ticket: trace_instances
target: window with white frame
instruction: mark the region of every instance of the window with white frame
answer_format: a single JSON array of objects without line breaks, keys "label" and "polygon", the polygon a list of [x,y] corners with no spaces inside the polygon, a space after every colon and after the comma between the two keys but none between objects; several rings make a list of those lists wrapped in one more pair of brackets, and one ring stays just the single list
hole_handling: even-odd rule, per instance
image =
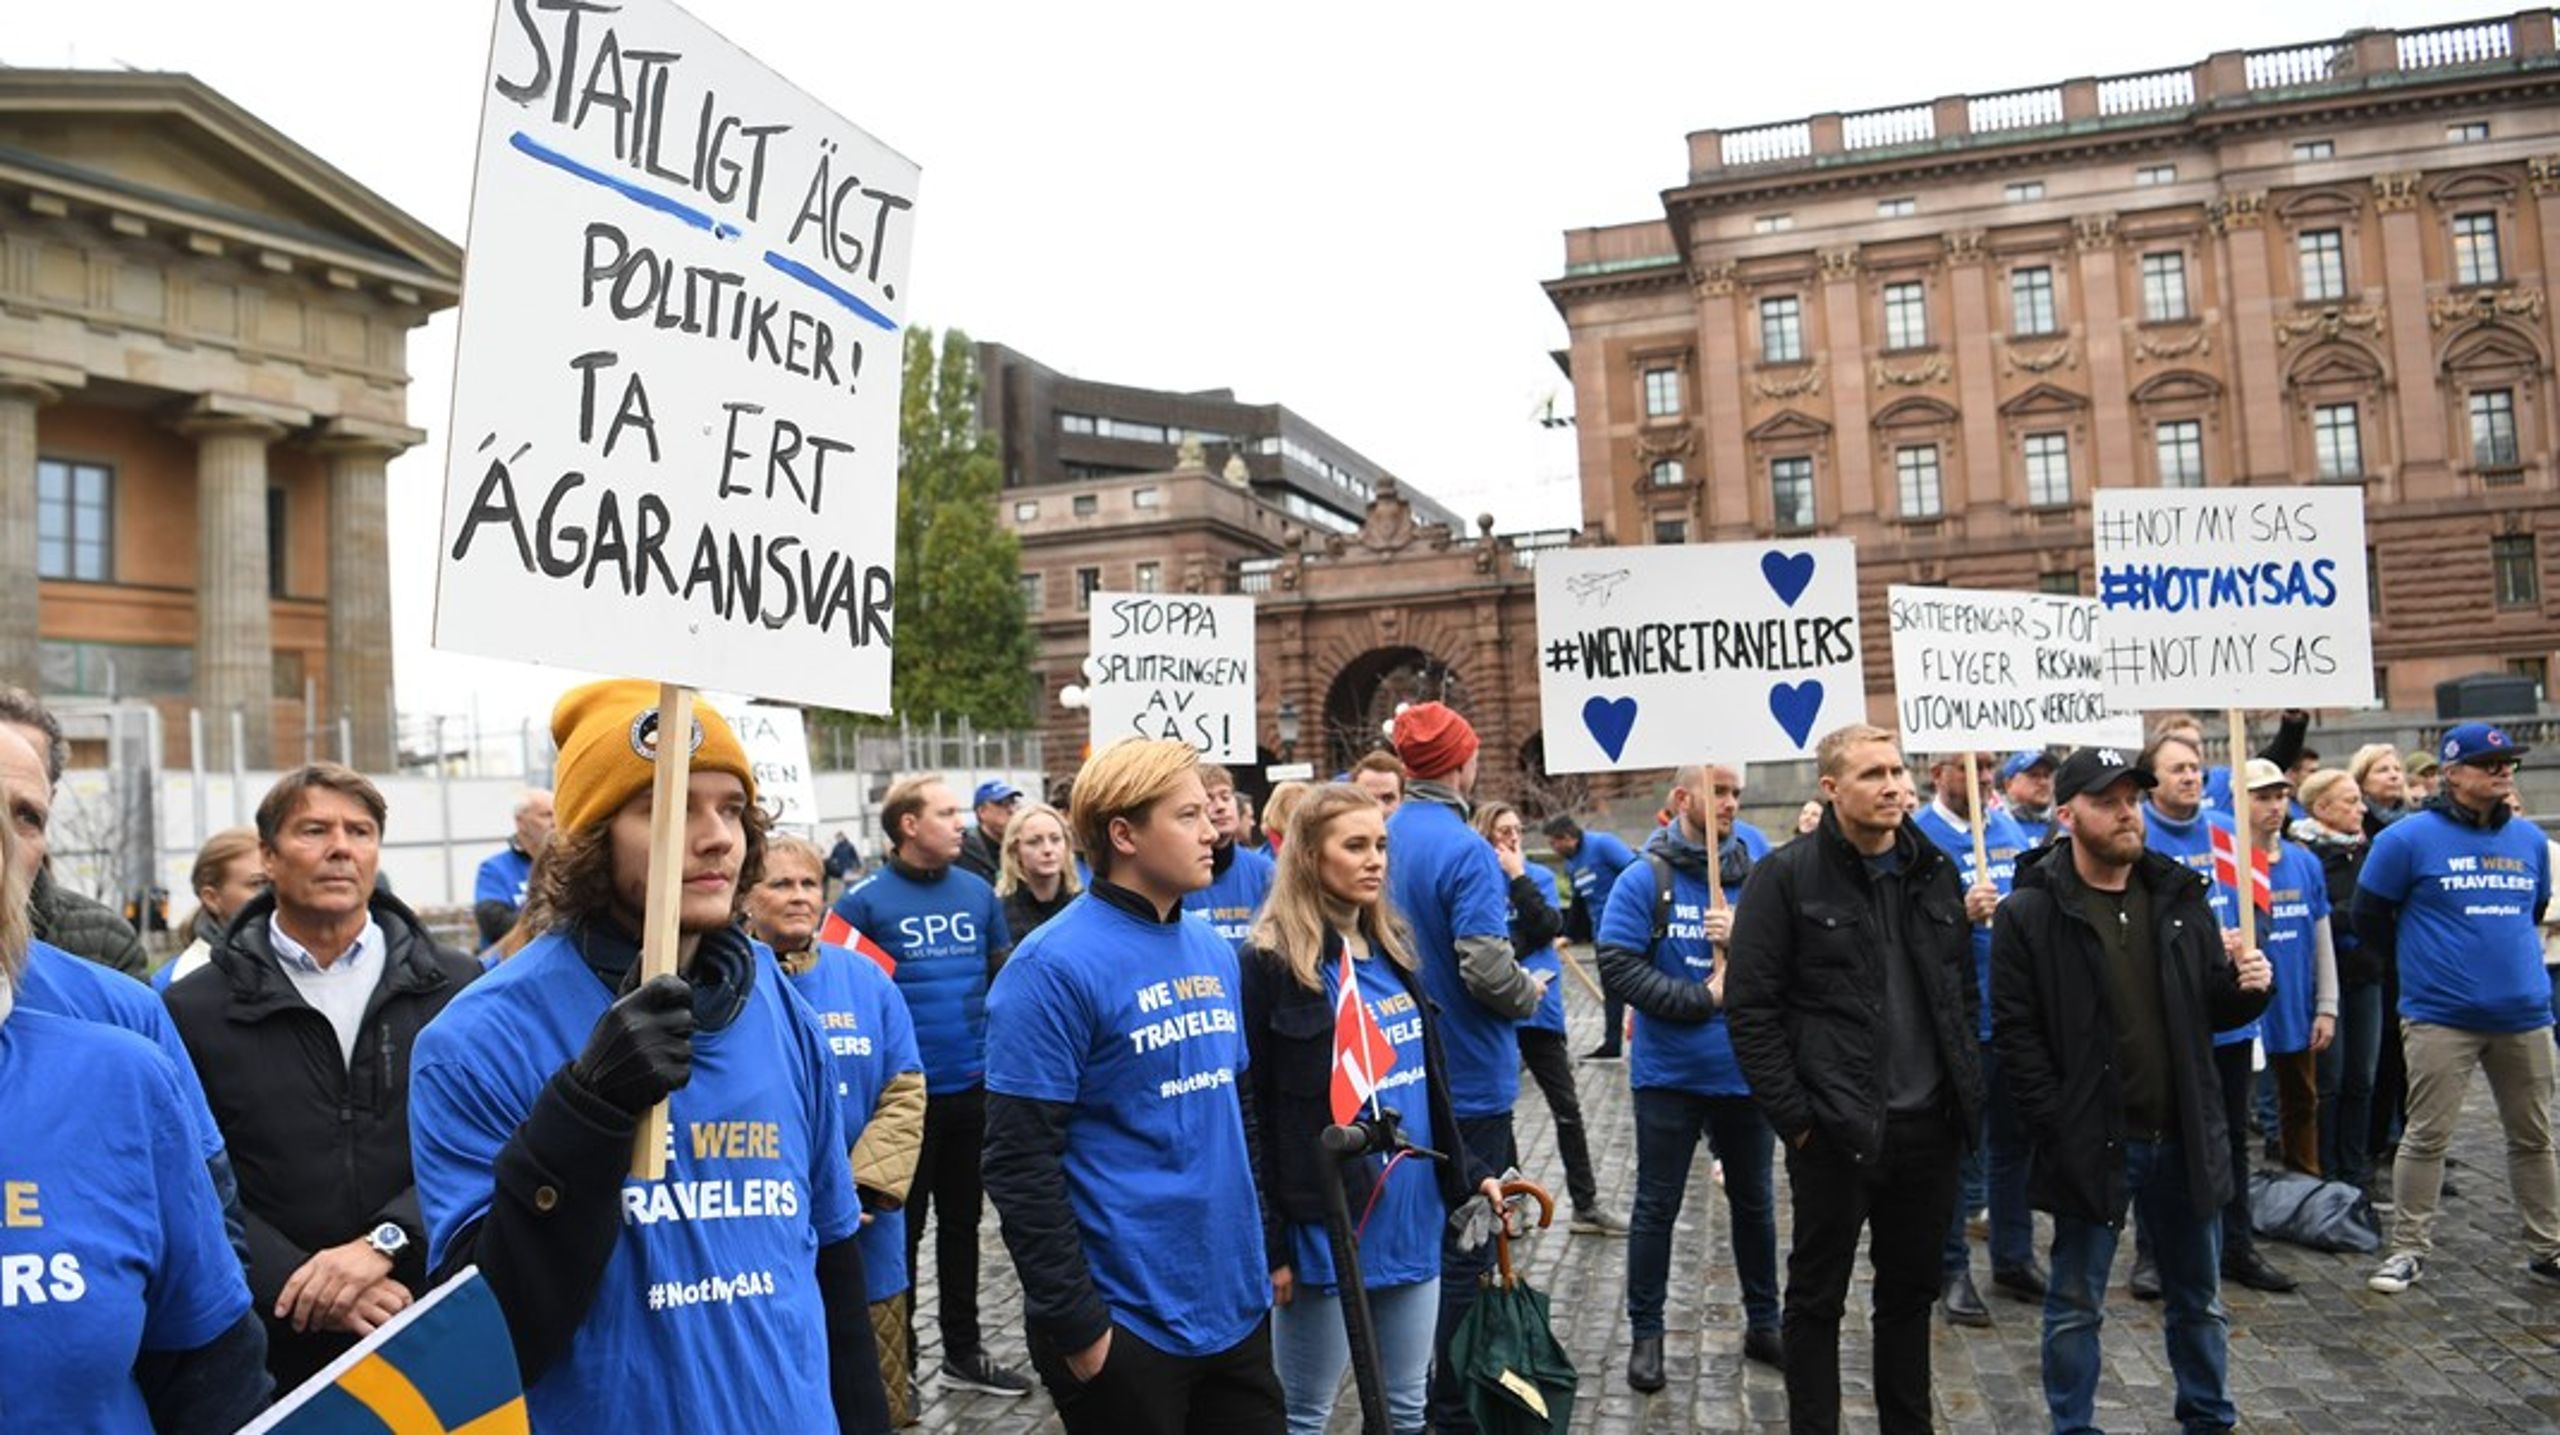
[{"label": "window with white frame", "polygon": [[2334,158],[2335,154],[2334,141],[2323,139],[2296,142],[2292,148],[2292,157],[2297,162],[2316,161]]},{"label": "window with white frame", "polygon": [[1761,352],[1763,361],[1775,363],[1800,362],[1804,357],[1800,299],[1794,295],[1763,298],[1760,303]]},{"label": "window with white frame", "polygon": [[2058,330],[2052,269],[2047,266],[2024,266],[2012,271],[2010,278],[2012,309],[2012,333],[2023,336],[2049,335]]},{"label": "window with white frame", "polygon": [[1785,457],[1771,460],[1770,469],[1774,527],[1781,532],[1806,531],[1815,526],[1815,505],[1812,460],[1808,457]]},{"label": "window with white frame", "polygon": [[2459,144],[2485,142],[2490,138],[2490,124],[2486,121],[2472,121],[2449,124],[2446,129],[2446,143]]},{"label": "window with white frame", "polygon": [[2297,236],[2301,299],[2311,301],[2332,301],[2346,297],[2346,279],[2342,231],[2336,229],[2305,230]]},{"label": "window with white frame", "polygon": [[2166,488],[2199,488],[2205,486],[2205,468],[2201,420],[2181,419],[2158,422],[2155,426],[2155,448],[2160,486]]},{"label": "window with white frame", "polygon": [[1794,228],[1794,220],[1791,213],[1782,212],[1754,217],[1753,233],[1763,235],[1784,232]]},{"label": "window with white frame", "polygon": [[1906,519],[1930,519],[1943,514],[1942,478],[1939,447],[1935,444],[1901,446],[1894,451],[1900,516]]},{"label": "window with white frame", "polygon": [[2360,480],[2364,475],[2358,408],[2354,403],[2317,405],[2312,415],[2316,473],[2323,480]]},{"label": "window with white frame", "polygon": [[2144,254],[2141,263],[2143,304],[2145,319],[2152,322],[2183,320],[2190,316],[2183,252],[2171,252]]},{"label": "window with white frame", "polygon": [[1643,373],[1644,411],[1648,418],[1674,417],[1682,412],[1680,376],[1676,368],[1647,368]]},{"label": "window with white frame", "polygon": [[1655,461],[1650,467],[1649,473],[1652,486],[1659,488],[1677,488],[1684,482],[1685,476],[1683,465],[1676,459],[1665,458]]},{"label": "window with white frame", "polygon": [[2028,504],[2032,507],[2064,506],[2072,500],[2068,435],[2061,433],[2035,433],[2024,436],[2023,448]]},{"label": "window with white frame", "polygon": [[2174,183],[2176,179],[2176,169],[2174,165],[2138,166],[2134,173],[2134,186],[2139,187],[2153,187]]},{"label": "window with white frame", "polygon": [[2043,199],[2046,193],[2044,181],[2039,180],[2008,183],[2004,189],[2004,201],[2011,203],[2029,202]]},{"label": "window with white frame", "polygon": [[1896,350],[1923,347],[1929,342],[1925,286],[1917,280],[1887,284],[1883,291],[1887,349]]},{"label": "window with white frame", "polygon": [[1880,200],[1877,206],[1877,214],[1879,218],[1907,217],[1916,213],[1917,203],[1914,197],[1897,197]]},{"label": "window with white frame", "polygon": [[2502,278],[2496,217],[2492,213],[2476,212],[2454,216],[2452,231],[2453,253],[2456,283],[2463,285],[2493,284]]},{"label": "window with white frame", "polygon": [[2512,469],[2520,463],[2513,390],[2503,388],[2475,391],[2467,397],[2474,467],[2484,470]]}]

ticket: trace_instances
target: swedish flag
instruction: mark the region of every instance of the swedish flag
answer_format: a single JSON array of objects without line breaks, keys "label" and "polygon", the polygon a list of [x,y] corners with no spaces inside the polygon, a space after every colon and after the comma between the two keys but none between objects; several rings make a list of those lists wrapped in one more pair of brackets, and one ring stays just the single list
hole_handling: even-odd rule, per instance
[{"label": "swedish flag", "polygon": [[280,1402],[240,1435],[525,1435],[529,1428],[519,1374],[505,1322],[487,1285],[473,1267],[464,1271],[356,1346]]}]

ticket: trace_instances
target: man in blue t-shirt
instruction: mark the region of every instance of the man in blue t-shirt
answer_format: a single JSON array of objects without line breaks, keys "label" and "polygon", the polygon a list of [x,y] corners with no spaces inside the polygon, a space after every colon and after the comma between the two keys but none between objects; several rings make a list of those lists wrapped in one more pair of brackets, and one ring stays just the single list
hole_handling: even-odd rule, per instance
[{"label": "man in blue t-shirt", "polygon": [[922,1145],[906,1205],[908,1269],[915,1270],[929,1210],[934,1222],[944,1382],[1001,1397],[1024,1397],[1034,1387],[1020,1371],[997,1363],[984,1347],[978,1309],[979,1237],[984,1201],[979,1158],[985,1135],[986,1002],[989,985],[1013,944],[1000,902],[989,883],[958,864],[967,828],[958,796],[942,778],[928,775],[899,780],[882,799],[881,822],[890,853],[873,875],[838,898],[820,939],[849,947],[858,932],[888,953],[891,973],[912,1015],[928,1093]]},{"label": "man in blue t-shirt", "polygon": [[1215,832],[1194,749],[1175,741],[1127,738],[1096,755],[1078,775],[1071,824],[1095,875],[1091,889],[1031,935],[1003,970],[990,997],[986,1180],[1020,1279],[1032,1359],[1070,1435],[1197,1430],[1278,1435],[1286,1420],[1267,1319],[1276,1289],[1268,1256],[1276,1226],[1259,1193],[1241,1079],[1248,1065],[1236,951],[1207,925],[1183,914],[1182,897],[1209,882]]},{"label": "man in blue t-shirt", "polygon": [[[2147,847],[2183,864],[2207,881],[2211,911],[2236,943],[2236,911],[2231,884],[2216,880],[2214,844],[2218,832],[2227,851],[2238,850],[2229,815],[2227,769],[2223,774],[2224,801],[2218,811],[2207,797],[2208,775],[2189,718],[2184,725],[2171,723],[2142,754],[2139,764],[2157,780],[2144,811]],[[2260,1025],[2256,1021],[2214,1034],[2214,1058],[2224,1106],[2234,1190],[2223,1211],[2222,1276],[2271,1294],[2293,1290],[2298,1282],[2266,1258],[2256,1245],[2248,1192],[2250,1100],[2254,1090],[2254,1047]],[[2130,1290],[2140,1299],[2157,1299],[2160,1289],[2148,1236],[2137,1217],[2137,1249]]]},{"label": "man in blue t-shirt", "polygon": [[[508,1322],[532,1429],[634,1432],[691,1420],[734,1430],[837,1430],[884,1435],[890,1424],[866,1304],[855,1195],[829,1056],[814,1012],[733,920],[741,888],[758,875],[765,827],[744,748],[715,709],[695,704],[675,915],[675,973],[641,979],[659,741],[658,684],[622,679],[573,688],[554,710],[562,890],[571,896],[552,929],[462,991],[417,1038],[410,1071],[411,1136],[431,1273],[477,1265]],[[636,1138],[663,1101],[662,1174],[634,1174]]]},{"label": "man in blue t-shirt", "polygon": [[[1603,901],[1594,945],[1607,990],[1637,1009],[1630,1074],[1637,1141],[1637,1190],[1629,1240],[1625,1301],[1633,1338],[1626,1375],[1631,1387],[1646,1394],[1664,1388],[1664,1315],[1672,1240],[1701,1136],[1723,1167],[1733,1257],[1743,1296],[1746,1357],[1784,1369],[1774,1210],[1774,1136],[1735,1060],[1722,1009],[1723,965],[1718,946],[1730,933],[1732,902],[1748,878],[1752,862],[1734,824],[1740,793],[1738,774],[1723,765],[1685,769],[1700,775],[1672,821],[1648,840],[1646,857],[1626,867]],[[1707,869],[1707,819],[1715,821],[1721,903],[1710,891]]]},{"label": "man in blue t-shirt", "polygon": [[[1395,716],[1390,738],[1409,776],[1405,799],[1388,820],[1390,897],[1409,925],[1426,990],[1439,1008],[1452,1108],[1466,1148],[1497,1171],[1516,1163],[1511,1113],[1517,1096],[1519,1061],[1514,1023],[1535,1013],[1546,985],[1519,963],[1509,936],[1509,886],[1497,857],[1468,822],[1468,796],[1476,782],[1478,737],[1467,720],[1439,701],[1408,706]],[[1492,1259],[1492,1249],[1460,1250],[1453,1232],[1444,1240],[1431,1423],[1445,1435],[1469,1435],[1475,1429],[1447,1355],[1448,1338],[1476,1296],[1477,1277]]]},{"label": "man in blue t-shirt", "polygon": [[[1564,860],[1567,878],[1574,893],[1574,902],[1567,914],[1566,938],[1571,941],[1594,942],[1599,917],[1621,873],[1637,858],[1619,837],[1605,830],[1586,830],[1567,814],[1560,813],[1548,819],[1544,829],[1554,851]],[[1610,1061],[1622,1059],[1626,1005],[1616,995],[1604,997],[1604,1019],[1599,1045],[1583,1055],[1583,1060]]]},{"label": "man in blue t-shirt", "polygon": [[1271,885],[1274,871],[1273,858],[1240,843],[1243,827],[1233,775],[1222,766],[1203,765],[1199,773],[1210,807],[1211,820],[1218,834],[1213,851],[1212,881],[1208,886],[1184,895],[1183,910],[1204,918],[1240,952]]},{"label": "man in blue t-shirt", "polygon": [[483,860],[476,874],[473,911],[482,950],[498,942],[514,924],[525,902],[535,861],[549,839],[555,819],[554,793],[536,788],[522,793],[514,810],[515,830],[507,847]]},{"label": "man in blue t-shirt", "polygon": [[[1972,1279],[1967,1226],[1972,1213],[1987,1208],[1993,1285],[2023,1300],[2042,1301],[2048,1283],[2034,1256],[2032,1215],[2027,1202],[2028,1154],[1992,1041],[1990,995],[1991,917],[2012,888],[2016,861],[2031,845],[2008,814],[1988,803],[1997,774],[1990,754],[1971,755],[1977,769],[1969,786],[1964,766],[1967,754],[1936,755],[1929,770],[1934,796],[1914,819],[1921,832],[1956,864],[1972,929],[1973,972],[1982,1003],[1977,1031],[1986,1095],[1983,1129],[1961,1158],[1958,1201],[1944,1250],[1945,1289],[1939,1304],[1950,1324],[1988,1327],[1993,1320]],[[1983,854],[1988,868],[1976,868],[1971,816],[1975,787],[1985,799]]]},{"label": "man in blue t-shirt", "polygon": [[2539,925],[2553,894],[2548,848],[2537,826],[2511,817],[2515,772],[2527,749],[2488,723],[2465,723],[2450,729],[2434,749],[2442,764],[2439,794],[2375,838],[2360,877],[2353,910],[2359,936],[2399,971],[2399,1003],[2408,1078],[2407,1123],[2393,1175],[2395,1211],[2387,1255],[2367,1285],[2393,1295],[2421,1279],[2441,1195],[2444,1155],[2475,1068],[2485,1074],[2504,1130],[2513,1198],[2525,1230],[2527,1274],[2545,1283],[2560,1284],[2560,1162],[2555,1162],[2552,1112],[2555,1086],[2551,977],[2543,966]]},{"label": "man in blue t-shirt", "polygon": [[826,859],[814,843],[791,835],[769,840],[763,876],[745,898],[749,933],[769,946],[780,968],[814,1012],[835,1067],[835,1083],[862,1214],[857,1244],[862,1252],[871,1321],[893,1425],[903,1427],[917,1419],[909,1389],[912,1361],[903,1205],[913,1181],[927,1098],[913,1027],[904,999],[878,963],[846,947],[816,940],[825,905]]}]

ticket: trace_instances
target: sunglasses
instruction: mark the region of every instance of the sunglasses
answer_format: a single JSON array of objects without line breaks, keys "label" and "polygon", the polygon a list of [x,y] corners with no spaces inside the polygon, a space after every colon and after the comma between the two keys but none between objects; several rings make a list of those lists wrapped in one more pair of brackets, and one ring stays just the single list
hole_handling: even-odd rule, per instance
[{"label": "sunglasses", "polygon": [[2520,759],[2509,757],[2472,760],[2464,764],[2494,775],[2510,774],[2518,770],[2521,765]]}]

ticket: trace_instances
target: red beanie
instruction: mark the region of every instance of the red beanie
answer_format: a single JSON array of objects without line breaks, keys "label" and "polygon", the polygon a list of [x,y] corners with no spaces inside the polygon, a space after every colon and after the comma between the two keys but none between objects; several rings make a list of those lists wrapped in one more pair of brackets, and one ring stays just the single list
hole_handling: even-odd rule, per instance
[{"label": "red beanie", "polygon": [[1427,781],[1459,770],[1476,752],[1480,742],[1470,723],[1447,705],[1435,701],[1408,706],[1395,715],[1391,731],[1392,745],[1414,779]]}]

